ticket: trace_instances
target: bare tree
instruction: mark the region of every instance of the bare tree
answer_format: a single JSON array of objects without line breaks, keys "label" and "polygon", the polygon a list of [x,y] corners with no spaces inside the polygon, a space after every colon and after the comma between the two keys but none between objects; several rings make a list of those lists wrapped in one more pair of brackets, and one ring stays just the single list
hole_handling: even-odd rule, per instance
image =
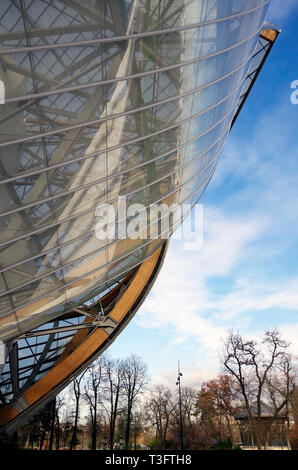
[{"label": "bare tree", "polygon": [[[224,344],[224,348],[222,352],[221,359],[225,368],[232,377],[237,381],[247,412],[249,424],[253,438],[256,442],[259,449],[266,447],[268,433],[272,424],[272,420],[268,420],[264,429],[264,422],[262,419],[262,410],[266,397],[270,376],[280,368],[285,361],[290,366],[291,359],[290,355],[286,352],[289,344],[281,338],[279,332],[275,331],[267,331],[264,336],[261,345],[252,340],[245,340],[239,333],[235,334],[231,330]],[[287,406],[292,389],[289,383],[286,391],[273,414],[273,418],[276,418],[281,411]],[[285,384],[289,379],[290,369],[284,375]]]},{"label": "bare tree", "polygon": [[50,401],[51,409],[51,419],[50,426],[49,443],[48,450],[53,450],[54,434],[55,429],[56,411],[56,397],[54,397],[54,399]]},{"label": "bare tree", "polygon": [[145,423],[145,419],[143,411],[143,409],[139,407],[134,407],[132,414],[131,425],[131,435],[133,436],[134,450],[138,449],[137,448],[137,439],[140,433],[140,432],[144,431],[145,427],[146,427]]},{"label": "bare tree", "polygon": [[60,446],[61,429],[60,416],[60,411],[63,406],[65,405],[64,398],[62,395],[57,395],[56,398],[55,417],[56,415],[56,427],[55,431],[56,437],[56,450],[59,450]]},{"label": "bare tree", "polygon": [[102,373],[103,359],[104,358],[100,357],[87,368],[86,372],[87,372],[84,396],[85,400],[89,407],[90,413],[91,424],[92,432],[92,450],[96,450],[96,446],[98,426],[98,408],[100,400],[100,388],[102,380]]},{"label": "bare tree", "polygon": [[110,449],[114,449],[114,442],[116,426],[116,422],[117,418],[123,409],[121,406],[121,401],[123,397],[123,362],[119,360],[114,360],[106,356],[103,363],[104,369],[104,400],[101,402],[107,414],[109,423],[109,435]]},{"label": "bare tree", "polygon": [[75,399],[75,411],[74,420],[73,431],[69,449],[71,450],[75,449],[77,443],[78,423],[80,407],[80,400],[82,393],[81,384],[82,386],[82,381],[86,371],[84,371],[81,375],[73,380],[73,391]]},{"label": "bare tree", "polygon": [[60,435],[61,445],[63,448],[65,450],[69,441],[71,440],[73,427],[73,418],[71,410],[69,408],[65,407],[62,414],[61,418],[60,429]]},{"label": "bare tree", "polygon": [[130,433],[131,423],[133,407],[139,395],[143,393],[148,382],[147,366],[140,357],[133,355],[126,359],[122,362],[123,372],[123,387],[126,404],[126,420],[125,443],[125,448],[129,449]]},{"label": "bare tree", "polygon": [[156,431],[156,438],[158,446],[162,449],[166,448],[167,435],[170,423],[171,416],[176,406],[176,402],[174,402],[172,392],[167,388],[162,385],[157,385],[150,391],[150,397],[146,404],[147,415],[152,425]]},{"label": "bare tree", "polygon": [[[289,418],[291,401],[290,400],[295,388],[295,374],[291,362],[291,357],[287,354],[282,354],[274,371],[271,371],[266,380],[266,389],[268,401],[271,405],[271,409],[273,410],[272,416],[272,420],[276,421],[280,436],[284,435],[283,428],[285,423],[285,431],[288,447],[290,447],[290,442],[289,438],[290,430],[290,423]],[[283,420],[279,419],[281,412],[283,412]]]},{"label": "bare tree", "polygon": [[196,433],[195,432],[195,424],[196,426],[195,419],[196,411],[197,391],[191,387],[181,387],[182,395],[181,399],[182,403],[182,407],[183,425],[184,433],[189,446],[191,445],[193,437]]},{"label": "bare tree", "polygon": [[[197,391],[190,387],[181,387],[181,411],[183,426],[184,444],[188,447],[193,444],[194,439],[198,436],[195,428],[197,424],[197,410],[196,406],[197,400]],[[171,416],[171,426],[172,436],[177,443],[177,437],[181,432],[179,400],[178,395],[175,401],[175,406],[172,411]]]}]

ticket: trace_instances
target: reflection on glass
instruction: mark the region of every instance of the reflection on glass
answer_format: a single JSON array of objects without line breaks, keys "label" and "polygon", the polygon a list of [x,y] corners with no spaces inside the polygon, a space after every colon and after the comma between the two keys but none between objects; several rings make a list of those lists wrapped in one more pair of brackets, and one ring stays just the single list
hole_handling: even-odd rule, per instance
[{"label": "reflection on glass", "polygon": [[196,202],[204,190],[215,168],[239,99],[239,94],[263,23],[266,7],[264,0],[229,0],[176,0],[164,6],[161,1],[127,0],[116,2],[109,0],[68,1],[61,10],[61,2],[40,0],[29,3],[23,10],[8,0],[3,0],[0,5],[0,78],[5,84],[5,103],[0,106],[0,244],[1,251],[0,278],[0,337],[7,339],[35,327],[85,300],[139,264],[159,247],[163,240],[148,239],[100,240],[94,235],[97,222],[96,207],[107,202],[116,208],[118,196],[127,196],[127,204],[138,203],[148,207],[152,202],[182,203],[186,201]]}]

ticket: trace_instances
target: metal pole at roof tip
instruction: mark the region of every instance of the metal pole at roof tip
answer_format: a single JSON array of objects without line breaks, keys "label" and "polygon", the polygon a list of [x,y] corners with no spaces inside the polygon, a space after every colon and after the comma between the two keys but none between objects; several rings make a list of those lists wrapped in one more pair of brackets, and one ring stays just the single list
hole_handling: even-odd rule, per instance
[{"label": "metal pole at roof tip", "polygon": [[180,370],[180,364],[178,359],[178,375],[176,385],[178,385],[179,395],[179,403],[180,431],[180,439],[181,451],[185,450],[184,449],[184,445],[183,428],[183,423],[182,408],[181,389],[181,380],[182,374]]}]

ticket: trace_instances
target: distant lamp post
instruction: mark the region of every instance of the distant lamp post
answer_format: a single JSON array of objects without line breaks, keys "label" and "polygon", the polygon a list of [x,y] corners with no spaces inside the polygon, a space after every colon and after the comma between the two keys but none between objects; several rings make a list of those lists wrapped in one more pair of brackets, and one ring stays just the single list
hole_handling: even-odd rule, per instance
[{"label": "distant lamp post", "polygon": [[178,386],[179,394],[179,406],[180,424],[180,439],[181,449],[183,452],[184,448],[183,427],[183,425],[182,408],[181,389],[181,380],[182,374],[180,370],[180,365],[178,360],[178,375],[176,385]]}]

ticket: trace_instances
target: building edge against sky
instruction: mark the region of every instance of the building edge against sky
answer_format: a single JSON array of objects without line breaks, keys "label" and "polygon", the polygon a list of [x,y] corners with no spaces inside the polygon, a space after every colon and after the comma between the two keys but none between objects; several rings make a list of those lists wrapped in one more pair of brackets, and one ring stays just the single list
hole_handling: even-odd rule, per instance
[{"label": "building edge against sky", "polygon": [[[18,9],[8,0],[0,4],[0,77],[5,87],[5,101],[0,106],[0,225],[1,265],[0,338],[4,343],[7,358],[1,374],[1,391],[0,426],[9,434],[62,389],[109,345],[134,314],[149,291],[165,256],[167,243],[164,239],[143,239],[99,240],[95,235],[96,207],[107,202],[115,207],[118,196],[126,196],[128,204],[141,203],[147,207],[152,203],[196,204],[213,174],[224,143],[279,33],[275,27],[264,22],[268,1],[252,0],[223,2],[219,0],[191,0],[168,2],[135,0],[72,2],[36,0]],[[170,227],[166,235],[170,236],[175,227]]]}]

